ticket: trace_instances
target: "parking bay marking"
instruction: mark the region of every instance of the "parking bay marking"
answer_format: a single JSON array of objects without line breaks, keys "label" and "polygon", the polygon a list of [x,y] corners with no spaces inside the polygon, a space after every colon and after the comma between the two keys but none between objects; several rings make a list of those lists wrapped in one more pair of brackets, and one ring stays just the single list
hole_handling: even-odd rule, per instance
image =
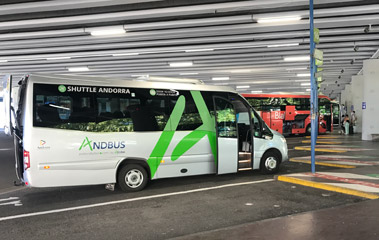
[{"label": "parking bay marking", "polygon": [[0,151],[10,151],[14,149],[9,148],[2,148],[4,149],[0,149]]},{"label": "parking bay marking", "polygon": [[71,211],[91,208],[111,205],[129,202],[133,202],[143,200],[159,198],[170,196],[182,195],[191,193],[202,192],[210,190],[214,190],[219,189],[236,186],[240,186],[268,182],[275,181],[275,179],[266,179],[264,180],[253,181],[247,182],[243,182],[231,184],[228,184],[212,187],[196,189],[186,191],[182,191],[170,193],[160,194],[150,196],[140,197],[130,199],[126,199],[106,202],[93,204],[74,207],[64,208],[52,210],[37,212],[28,213],[4,217],[0,217],[0,222],[15,219],[30,217],[34,216],[45,215],[54,213],[58,213]]},{"label": "parking bay marking", "polygon": [[[19,199],[18,197],[11,197],[4,199],[0,199],[0,206],[11,205],[17,206],[21,206],[23,205]],[[8,201],[10,202],[7,202]]]}]

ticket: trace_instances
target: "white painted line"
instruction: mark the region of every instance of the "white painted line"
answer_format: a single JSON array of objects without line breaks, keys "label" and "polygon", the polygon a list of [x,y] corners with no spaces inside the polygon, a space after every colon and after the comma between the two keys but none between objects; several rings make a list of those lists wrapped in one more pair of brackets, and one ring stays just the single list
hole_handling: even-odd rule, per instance
[{"label": "white painted line", "polygon": [[10,151],[14,149],[11,148],[3,148],[5,149],[0,149],[0,151]]},{"label": "white painted line", "polygon": [[0,202],[7,201],[16,200],[20,199],[17,197],[11,197],[4,199],[0,199]]},{"label": "white painted line", "polygon": [[202,192],[210,190],[220,189],[230,187],[247,185],[274,181],[274,179],[268,179],[264,180],[254,181],[222,185],[213,187],[196,189],[192,190],[184,191],[169,193],[155,195],[122,200],[106,202],[80,206],[67,208],[58,209],[46,211],[30,213],[23,214],[4,217],[0,217],[0,222],[9,220],[29,217],[50,214],[85,209],[110,205],[119,204],[121,203],[132,202],[143,200],[159,198],[170,196],[182,195],[191,193]]},{"label": "white painted line", "polygon": [[354,166],[371,166],[371,164],[361,163],[352,162],[340,161],[323,161],[321,162],[327,163],[338,164],[342,164]]},{"label": "white painted line", "polygon": [[11,193],[25,189],[28,189],[25,187],[18,186],[20,187],[13,187],[1,190],[0,195],[0,196],[3,195]]},{"label": "white painted line", "polygon": [[22,204],[20,200],[17,200],[15,201],[3,203],[0,204],[0,206],[11,205],[18,206],[22,206]]}]

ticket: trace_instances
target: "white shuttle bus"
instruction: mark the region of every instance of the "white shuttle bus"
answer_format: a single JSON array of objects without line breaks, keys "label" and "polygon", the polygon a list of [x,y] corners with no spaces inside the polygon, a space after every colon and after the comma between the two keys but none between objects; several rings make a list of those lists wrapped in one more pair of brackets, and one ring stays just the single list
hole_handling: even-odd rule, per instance
[{"label": "white shuttle bus", "polygon": [[[276,173],[280,164],[288,159],[288,154],[286,140],[281,134],[269,129],[246,100],[230,88],[206,85],[197,80],[170,81],[166,79],[160,82],[149,81],[118,80],[111,78],[30,74],[24,77],[19,83],[17,109],[10,106],[6,107],[6,115],[11,114],[6,124],[15,140],[16,162],[16,172],[21,182],[30,187],[50,187],[107,184],[118,184],[123,191],[138,191],[143,189],[150,180],[166,178],[207,174],[226,174],[246,170],[259,169],[265,173]],[[5,93],[11,96],[11,84],[7,83],[10,87]],[[7,76],[5,80],[11,82],[13,77]]]}]

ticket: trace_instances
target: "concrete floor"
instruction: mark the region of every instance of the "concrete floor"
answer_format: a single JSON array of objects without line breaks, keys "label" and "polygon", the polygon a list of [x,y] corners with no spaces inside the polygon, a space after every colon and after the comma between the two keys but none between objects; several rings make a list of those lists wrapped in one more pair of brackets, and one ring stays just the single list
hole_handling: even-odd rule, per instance
[{"label": "concrete floor", "polygon": [[[297,226],[303,226],[303,220],[310,217],[300,217],[288,224],[288,219],[303,214],[311,214],[311,219],[320,219],[320,223],[314,226],[322,227],[322,222],[330,224],[340,222],[340,218],[326,217],[315,218],[320,210],[342,209],[360,203],[370,203],[365,198],[276,181],[272,175],[262,175],[258,172],[245,172],[220,176],[202,176],[152,181],[143,192],[125,194],[120,191],[111,192],[104,190],[104,186],[34,189],[11,186],[15,180],[12,151],[0,151],[0,230],[2,239],[138,239],[165,239],[179,237],[194,239],[274,239],[292,232],[298,234],[291,237],[299,236]],[[279,174],[285,174],[306,172],[310,170],[310,164],[290,162],[283,165]],[[310,152],[293,150],[294,147],[300,145],[304,137],[287,137],[291,157],[307,156]],[[312,229],[312,225],[308,224],[309,239],[337,239],[331,235],[325,236],[322,229]],[[370,148],[379,146],[378,142],[361,142],[358,137],[346,138],[345,142]],[[0,135],[0,149],[8,149],[12,144],[12,140]],[[375,214],[366,214],[368,220],[377,224],[379,220]],[[335,171],[336,167],[318,166],[317,171]],[[374,157],[379,155],[379,149],[366,154]],[[360,232],[359,225],[345,225]],[[362,238],[370,239],[373,235],[368,231]],[[377,205],[368,204],[368,208],[374,208],[377,213]],[[343,233],[343,225],[338,224],[338,231]],[[275,225],[278,231],[263,232],[274,228]],[[365,151],[358,153],[365,156]],[[251,227],[254,231],[246,232]],[[341,235],[340,239],[347,239]],[[13,203],[4,205],[1,203]]]}]

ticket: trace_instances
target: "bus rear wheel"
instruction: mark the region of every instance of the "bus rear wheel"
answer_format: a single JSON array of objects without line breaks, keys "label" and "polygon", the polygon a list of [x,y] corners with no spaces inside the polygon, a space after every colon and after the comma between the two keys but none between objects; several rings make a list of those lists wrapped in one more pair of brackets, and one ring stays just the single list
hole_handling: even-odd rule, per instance
[{"label": "bus rear wheel", "polygon": [[280,160],[280,156],[274,151],[267,151],[263,156],[261,160],[260,167],[261,172],[264,174],[270,174],[277,173],[279,170]]},{"label": "bus rear wheel", "polygon": [[145,168],[137,164],[127,164],[120,169],[118,176],[118,184],[123,191],[126,192],[135,192],[140,191],[146,187],[148,180],[147,170],[146,172]]}]

